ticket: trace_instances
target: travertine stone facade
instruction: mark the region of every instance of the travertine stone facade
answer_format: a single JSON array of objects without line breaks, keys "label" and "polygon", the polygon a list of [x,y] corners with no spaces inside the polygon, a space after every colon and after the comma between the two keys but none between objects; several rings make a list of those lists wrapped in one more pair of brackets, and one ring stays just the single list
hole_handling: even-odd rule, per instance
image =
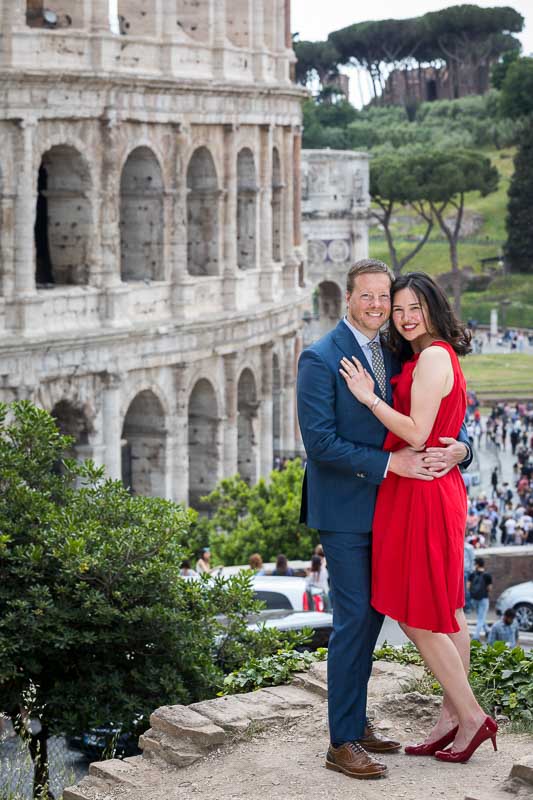
[{"label": "travertine stone facade", "polygon": [[307,310],[307,322],[304,335],[306,343],[315,340],[333,327],[344,313],[344,300],[347,271],[353,262],[368,256],[368,221],[370,204],[369,189],[369,155],[363,152],[326,150],[304,150],[302,154],[302,224],[308,250],[307,278],[313,289],[313,307]]},{"label": "travertine stone facade", "polygon": [[62,429],[76,437],[76,454],[91,457],[138,492],[195,502],[222,476],[240,472],[252,482],[271,468],[274,452],[290,455],[297,450],[294,403],[294,380],[305,297],[302,276],[299,182],[301,92],[289,79],[293,60],[286,0],[118,0],[118,16],[107,0],[51,0],[43,6],[57,13],[44,15],[40,0],[0,0],[0,399],[28,398],[56,414]]}]

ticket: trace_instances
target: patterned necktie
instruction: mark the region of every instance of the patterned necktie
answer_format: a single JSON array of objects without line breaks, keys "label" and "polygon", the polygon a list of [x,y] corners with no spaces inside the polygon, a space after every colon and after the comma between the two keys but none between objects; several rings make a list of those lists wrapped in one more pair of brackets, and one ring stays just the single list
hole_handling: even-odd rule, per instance
[{"label": "patterned necktie", "polygon": [[382,397],[386,399],[386,375],[383,355],[381,350],[380,343],[376,340],[368,342],[368,347],[370,348],[372,355],[372,369],[381,393]]}]

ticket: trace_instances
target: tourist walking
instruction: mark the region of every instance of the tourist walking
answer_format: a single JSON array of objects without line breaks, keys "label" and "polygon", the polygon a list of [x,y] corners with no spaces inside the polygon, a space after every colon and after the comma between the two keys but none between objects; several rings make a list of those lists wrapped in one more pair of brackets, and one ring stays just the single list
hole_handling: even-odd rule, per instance
[{"label": "tourist walking", "polygon": [[486,619],[489,607],[489,601],[492,584],[492,576],[485,571],[485,561],[482,557],[476,556],[474,563],[474,571],[470,574],[468,582],[468,589],[473,607],[476,612],[476,626],[473,638],[480,641],[482,631],[488,636],[489,629],[486,623]]}]

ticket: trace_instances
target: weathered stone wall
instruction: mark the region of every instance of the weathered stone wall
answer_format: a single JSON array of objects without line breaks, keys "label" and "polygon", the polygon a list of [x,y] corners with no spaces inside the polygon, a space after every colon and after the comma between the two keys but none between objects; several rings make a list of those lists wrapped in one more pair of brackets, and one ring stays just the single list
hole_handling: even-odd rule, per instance
[{"label": "weathered stone wall", "polygon": [[77,431],[76,454],[93,458],[137,492],[196,502],[219,478],[242,469],[251,482],[271,469],[274,451],[291,456],[296,450],[294,383],[304,303],[299,205],[299,157],[302,92],[288,78],[293,57],[281,0],[194,0],[119,0],[118,19],[110,20],[108,0],[90,0],[53,6],[73,19],[47,29],[35,3],[30,25],[25,0],[3,0],[0,11],[0,400],[27,398],[54,412],[63,428]]},{"label": "weathered stone wall", "polygon": [[302,225],[308,248],[308,262],[307,275],[313,289],[313,305],[308,310],[307,315],[309,319],[304,332],[306,342],[315,340],[333,327],[344,313],[346,274],[351,264],[357,260],[368,256],[369,176],[369,157],[367,153],[327,150],[303,150],[302,155]]}]

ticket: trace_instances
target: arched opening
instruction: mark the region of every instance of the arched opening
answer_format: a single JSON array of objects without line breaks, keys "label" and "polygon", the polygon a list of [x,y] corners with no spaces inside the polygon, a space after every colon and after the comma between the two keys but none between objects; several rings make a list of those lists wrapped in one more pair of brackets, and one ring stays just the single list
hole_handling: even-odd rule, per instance
[{"label": "arched opening", "polygon": [[219,194],[216,170],[211,154],[206,147],[200,147],[194,153],[189,163],[187,174],[187,261],[189,275],[216,275],[219,271],[219,241],[218,202]]},{"label": "arched opening", "polygon": [[122,171],[120,189],[121,277],[123,281],[160,280],[164,279],[163,238],[163,193],[164,189],[161,169],[155,156],[149,148],[143,146],[135,149],[129,156]]},{"label": "arched opening", "polygon": [[[89,424],[83,409],[66,400],[60,400],[53,408],[50,415],[55,419],[57,426],[61,434],[70,437],[74,440],[64,454],[68,458],[73,458],[80,461],[86,457],[86,449],[89,444]],[[61,471],[61,465],[58,465],[58,471]]]},{"label": "arched opening", "polygon": [[26,0],[26,23],[29,27],[55,30],[56,29],[74,28],[79,29],[83,27],[83,4],[76,0],[55,0],[51,4],[45,0]]},{"label": "arched opening", "polygon": [[335,324],[339,321],[342,311],[342,294],[340,288],[336,283],[329,281],[324,281],[318,285],[318,315],[320,320],[323,320],[329,324]]},{"label": "arched opening", "polygon": [[430,79],[426,81],[426,99],[429,103],[437,100],[437,81],[434,79]]},{"label": "arched opening", "polygon": [[216,398],[214,390],[210,382],[205,379],[200,379],[196,384],[189,398],[188,413],[188,445],[189,467],[189,504],[196,508],[201,507],[200,498],[210,492],[216,485],[219,473],[219,443],[218,438],[219,422]]},{"label": "arched opening", "polygon": [[282,199],[283,185],[281,175],[281,165],[279,153],[277,148],[273,148],[272,159],[272,256],[274,261],[278,262],[282,261]]},{"label": "arched opening", "polygon": [[144,390],[137,395],[129,406],[124,422],[122,433],[122,482],[133,494],[164,497],[165,491],[166,430],[164,411],[159,400],[151,390]]},{"label": "arched opening", "polygon": [[141,36],[155,36],[156,6],[155,0],[126,0],[118,0],[118,15],[120,32],[122,35]]},{"label": "arched opening", "polygon": [[257,188],[253,153],[249,148],[245,148],[239,152],[237,162],[237,255],[238,267],[243,270],[256,268],[256,230],[257,208]]},{"label": "arched opening", "polygon": [[272,427],[273,435],[273,464],[277,457],[281,457],[281,373],[278,356],[273,353],[272,399],[272,405],[273,423]]},{"label": "arched opening", "polygon": [[230,42],[240,48],[250,48],[250,5],[249,0],[232,0],[232,2],[226,4],[226,35]]},{"label": "arched opening", "polygon": [[176,25],[177,29],[182,31],[190,37],[196,40],[205,42],[209,41],[209,4],[208,0],[178,0],[176,12]]},{"label": "arched opening", "polygon": [[36,284],[41,285],[87,285],[89,276],[88,251],[91,230],[90,177],[87,166],[81,156],[72,146],[60,145],[52,148],[43,155],[38,174],[36,216],[34,229],[36,254]]},{"label": "arched opening", "polygon": [[241,374],[238,383],[238,473],[247,484],[252,485],[257,481],[258,469],[257,459],[258,455],[257,412],[259,404],[257,400],[257,392],[255,379],[251,370],[245,369]]}]

